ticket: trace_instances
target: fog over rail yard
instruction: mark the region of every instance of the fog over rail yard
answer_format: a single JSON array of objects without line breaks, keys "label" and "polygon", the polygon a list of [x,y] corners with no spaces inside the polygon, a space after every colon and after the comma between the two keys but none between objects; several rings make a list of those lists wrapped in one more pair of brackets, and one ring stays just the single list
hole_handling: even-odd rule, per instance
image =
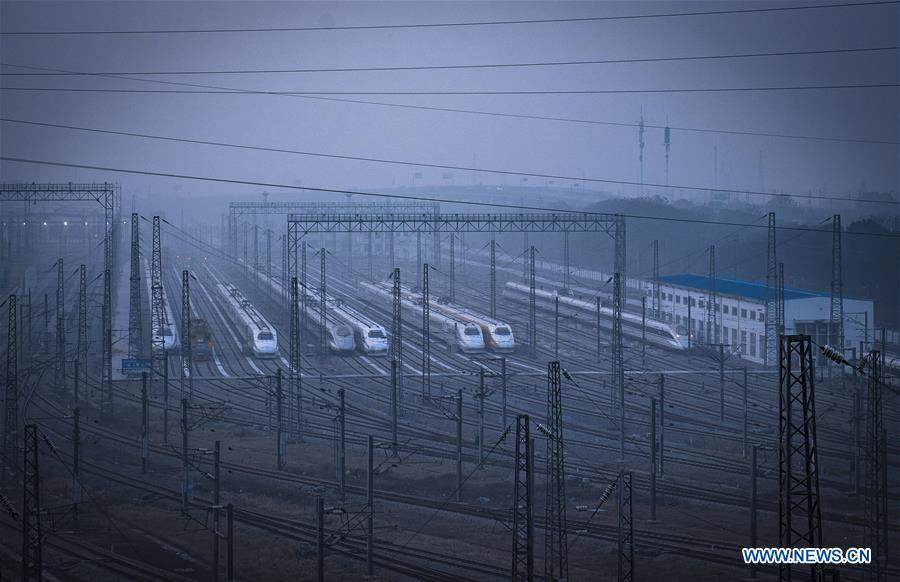
[{"label": "fog over rail yard", "polygon": [[[819,582],[900,580],[900,69],[900,0],[522,1],[0,1],[0,581],[679,581],[786,580]],[[809,563],[751,563],[746,548],[781,548],[818,556]]]}]

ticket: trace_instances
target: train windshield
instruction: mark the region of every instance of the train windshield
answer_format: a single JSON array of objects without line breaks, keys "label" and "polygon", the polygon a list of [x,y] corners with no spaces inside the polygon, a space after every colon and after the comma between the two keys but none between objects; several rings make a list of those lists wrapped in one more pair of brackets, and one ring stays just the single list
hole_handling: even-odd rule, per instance
[{"label": "train windshield", "polygon": [[497,327],[494,333],[497,335],[502,336],[506,336],[510,335],[510,331],[509,328],[505,327]]},{"label": "train windshield", "polygon": [[464,334],[468,336],[472,336],[479,335],[479,331],[478,328],[474,327],[468,327],[464,329]]},{"label": "train windshield", "polygon": [[676,329],[676,333],[679,335],[687,335],[687,330],[686,328],[682,326],[678,326]]},{"label": "train windshield", "polygon": [[344,327],[338,327],[335,332],[337,336],[342,337],[346,337],[350,335],[351,335],[349,329]]},{"label": "train windshield", "polygon": [[368,333],[368,337],[371,338],[375,338],[380,339],[385,337],[384,333],[380,330],[376,329],[374,330],[370,330]]},{"label": "train windshield", "polygon": [[262,340],[273,340],[274,338],[272,333],[271,332],[263,331],[265,332],[260,332],[257,337],[257,339]]}]

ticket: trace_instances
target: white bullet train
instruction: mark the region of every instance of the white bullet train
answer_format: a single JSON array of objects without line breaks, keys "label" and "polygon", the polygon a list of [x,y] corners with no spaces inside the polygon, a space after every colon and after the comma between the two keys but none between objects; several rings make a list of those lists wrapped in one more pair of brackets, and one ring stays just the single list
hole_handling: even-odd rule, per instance
[{"label": "white bullet train", "polygon": [[[464,353],[481,353],[485,351],[485,343],[481,327],[462,318],[449,315],[436,308],[437,300],[434,296],[430,296],[429,322],[431,335],[445,344],[451,352],[458,350]],[[361,282],[360,287],[361,296],[367,301],[376,302],[391,308],[393,304],[393,291],[391,283],[382,282],[377,283]],[[421,324],[422,314],[422,297],[420,293],[413,293],[406,287],[401,287],[401,306],[403,319]]]},{"label": "white bullet train", "polygon": [[[325,308],[325,339],[328,349],[337,354],[350,354],[356,352],[356,342],[353,327],[347,323],[346,318],[340,311],[337,300],[326,295]],[[301,288],[301,325],[318,337],[321,329],[321,313],[320,308],[321,304],[318,293],[307,291],[305,295],[306,309],[302,309],[303,294]]]},{"label": "white bullet train", "polygon": [[514,353],[516,346],[511,326],[505,323],[475,312],[464,307],[439,300],[437,301],[432,300],[431,309],[440,311],[446,315],[477,325],[481,328],[486,347],[497,353]]},{"label": "white bullet train", "polygon": [[274,328],[258,311],[235,285],[218,283],[217,288],[225,300],[226,310],[232,322],[238,330],[238,336],[244,352],[260,358],[275,358],[278,354],[277,334]]},{"label": "white bullet train", "polygon": [[175,324],[170,305],[167,299],[164,286],[162,290],[163,310],[162,309],[163,320],[160,326],[152,312],[152,280],[149,268],[145,260],[145,278],[147,285],[148,300],[151,304],[151,342],[158,341],[161,335],[165,352],[172,350],[179,346],[179,338],[177,328]]},{"label": "white bullet train", "polygon": [[[597,307],[595,298],[584,298],[546,289],[536,288],[535,293],[536,308],[552,313],[555,308],[555,299],[558,294],[561,314],[574,312],[587,313],[596,319]],[[647,317],[646,322],[646,336],[648,342],[661,347],[677,350],[686,350],[688,346],[688,337],[686,327],[675,326]],[[640,340],[642,336],[642,316],[623,311],[622,316],[622,329],[623,335]],[[516,282],[506,282],[502,296],[527,305],[529,301],[529,286]],[[609,307],[600,306],[601,325],[608,329],[612,327],[613,310]]]},{"label": "white bullet train", "polygon": [[363,354],[373,356],[387,356],[389,349],[388,338],[385,328],[373,320],[337,299],[332,311],[336,319],[341,319],[352,328],[357,349]]}]

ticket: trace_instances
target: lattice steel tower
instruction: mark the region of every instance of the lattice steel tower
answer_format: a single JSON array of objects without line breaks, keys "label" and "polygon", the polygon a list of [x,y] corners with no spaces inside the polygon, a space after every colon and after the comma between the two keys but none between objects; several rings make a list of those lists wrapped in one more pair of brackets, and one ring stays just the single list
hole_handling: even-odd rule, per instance
[{"label": "lattice steel tower", "polygon": [[[779,438],[779,546],[785,548],[824,547],[821,516],[816,426],[813,358],[811,337],[804,335],[781,336],[779,343]],[[793,580],[792,565],[783,563],[779,568],[780,580],[787,581]],[[809,566],[809,574],[812,582],[817,582],[821,574],[821,566]]]},{"label": "lattice steel tower", "polygon": [[0,481],[5,481],[7,465],[11,464],[11,459],[15,458],[18,446],[18,386],[17,311],[17,302],[15,294],[10,294],[7,300],[8,314],[7,346],[5,378],[5,400],[3,456],[3,477]]},{"label": "lattice steel tower", "polygon": [[841,241],[841,218],[840,214],[834,214],[833,219],[832,256],[832,267],[831,286],[829,343],[838,348],[841,354],[844,348],[844,340],[843,317],[844,313],[843,304],[842,254]]},{"label": "lattice steel tower", "polygon": [[132,213],[131,218],[130,294],[129,309],[129,321],[128,352],[130,358],[136,358],[143,354],[143,341],[141,295],[139,217],[138,213]]},{"label": "lattice steel tower", "polygon": [[430,324],[429,267],[429,263],[423,263],[421,276],[422,280],[421,293],[422,291],[422,318],[423,340],[422,363],[422,390],[423,396],[430,397],[431,393]]},{"label": "lattice steel tower", "polygon": [[778,341],[777,292],[778,279],[777,274],[776,243],[775,213],[771,211],[768,215],[768,228],[767,257],[766,292],[765,337],[766,348],[764,359],[766,365],[774,365],[776,359],[779,342]]},{"label": "lattice steel tower", "polygon": [[400,267],[394,267],[392,275],[393,282],[392,297],[392,334],[390,344],[390,352],[392,360],[396,360],[398,394],[402,395],[403,378],[402,367],[402,313]]},{"label": "lattice steel tower", "polygon": [[619,403],[620,423],[620,458],[624,459],[625,408],[624,362],[623,355],[622,320],[623,298],[621,275],[614,272],[612,339],[612,357],[611,366],[612,380]]},{"label": "lattice steel tower", "polygon": [[718,297],[716,287],[716,269],[715,246],[711,244],[708,250],[709,258],[708,295],[706,309],[706,341],[707,345],[711,345],[715,343],[719,343],[719,335],[718,314],[716,308],[718,301]]},{"label": "lattice steel tower", "polygon": [[553,581],[568,579],[568,554],[565,483],[565,458],[561,395],[561,380],[560,363],[556,361],[548,362],[547,411],[548,420],[547,451],[547,478],[545,552],[544,579]]},{"label": "lattice steel tower", "polygon": [[532,582],[534,578],[534,546],[533,475],[529,415],[517,415],[516,422],[515,470],[514,479],[515,483],[513,517],[512,582]]},{"label": "lattice steel tower", "polygon": [[[166,321],[166,317],[163,301],[161,250],[160,223],[160,216],[154,216],[152,220],[152,231],[151,276],[151,351],[154,379],[163,373],[164,361],[166,357],[164,341],[162,330],[164,326],[172,323]],[[182,342],[187,341],[186,337],[182,338]]]},{"label": "lattice steel tower", "polygon": [[882,582],[888,580],[887,572],[888,550],[888,521],[887,440],[882,413],[881,352],[873,351],[868,355],[864,369],[868,376],[868,395],[866,428],[865,528],[865,546],[872,548],[872,560],[867,573],[867,580],[871,582]]},{"label": "lattice steel tower", "polygon": [[537,349],[536,300],[535,253],[535,248],[533,245],[529,247],[529,256],[528,260],[529,268],[528,273],[529,295],[529,344],[532,355],[537,355]]},{"label": "lattice steel tower", "polygon": [[22,522],[22,580],[26,582],[40,581],[42,577],[42,545],[39,458],[37,427],[33,424],[26,424],[24,428],[24,476]]},{"label": "lattice steel tower", "polygon": [[65,393],[66,385],[66,376],[65,353],[66,348],[65,337],[65,307],[64,282],[65,278],[64,271],[64,261],[61,256],[57,261],[58,275],[56,298],[56,355],[55,378],[55,388],[59,394]]}]

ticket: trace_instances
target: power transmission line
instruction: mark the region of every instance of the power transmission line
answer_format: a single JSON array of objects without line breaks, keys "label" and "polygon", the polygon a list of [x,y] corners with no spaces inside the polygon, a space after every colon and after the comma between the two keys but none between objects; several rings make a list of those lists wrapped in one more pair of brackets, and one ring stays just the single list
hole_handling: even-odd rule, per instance
[{"label": "power transmission line", "polygon": [[[543,212],[566,213],[586,213],[579,210],[501,203],[459,200],[436,197],[381,193],[356,190],[293,185],[276,183],[150,171],[51,161],[29,159],[6,156],[0,156],[0,161],[14,162],[28,164],[82,169],[139,175],[220,183],[316,192],[346,194],[372,197],[422,201]],[[725,226],[767,228],[760,225],[706,220],[626,214],[621,215],[627,218],[671,222]],[[856,231],[844,233],[850,235],[900,239],[900,234],[894,234]],[[816,232],[826,232],[821,230],[802,227],[778,226],[778,230]],[[831,198],[831,199],[896,205],[896,202],[858,200],[849,198]],[[800,196],[783,194],[781,196]],[[586,214],[597,214],[591,211]]]},{"label": "power transmission line", "polygon": [[205,34],[334,31],[416,29],[463,27],[521,25],[638,20],[647,19],[770,13],[826,9],[881,6],[897,4],[899,0],[885,0],[881,1],[795,6],[788,6],[702,11],[579,17],[485,21],[475,21],[396,24],[301,27],[179,29],[152,29],[104,30],[34,31],[8,31],[0,32],[2,36],[75,35],[145,35],[168,34]]},{"label": "power transmission line", "polygon": [[[604,125],[622,127],[639,127],[637,123],[618,122],[525,114],[486,111],[456,108],[420,105],[389,103],[378,101],[307,95],[288,94],[279,96],[331,102],[361,104],[393,108],[498,117],[503,118],[549,121],[594,125]],[[677,126],[671,126],[669,130],[721,134],[821,141],[889,145],[900,145],[898,141],[830,137],[732,130],[723,130]],[[0,65],[37,70],[138,81],[156,84],[224,90],[256,94],[267,94],[267,92],[210,85],[140,78],[117,75],[90,73],[63,69],[12,64],[0,62]],[[663,129],[667,126],[645,124],[647,128]]]},{"label": "power transmission line", "polygon": [[900,46],[886,46],[882,47],[860,47],[836,49],[721,54],[713,55],[699,55],[591,60],[580,60],[501,63],[401,66],[306,68],[258,69],[230,69],[168,70],[121,71],[67,72],[19,73],[1,72],[0,76],[18,77],[116,75],[176,76],[181,75],[242,75],[265,74],[343,73],[348,72],[387,72],[410,71],[486,69],[499,68],[526,68],[620,64],[628,64],[761,58],[842,54],[894,51],[899,50]]},{"label": "power transmission line", "polygon": [[1,91],[36,92],[62,92],[124,94],[180,94],[243,95],[252,94],[302,96],[333,95],[418,96],[493,96],[516,95],[591,95],[614,94],[658,94],[691,93],[770,92],[825,90],[881,89],[891,89],[900,87],[899,83],[874,83],[870,84],[843,85],[839,84],[800,86],[728,87],[633,89],[611,89],[555,90],[505,90],[483,91],[324,91],[286,91],[229,89],[225,90],[149,89],[127,89],[56,87],[0,87]]},{"label": "power transmission line", "polygon": [[[119,131],[14,119],[0,117],[0,122],[24,124],[34,126],[71,130],[190,144],[239,149],[353,161],[458,171],[477,172],[512,176],[597,183],[611,183],[621,185],[639,185],[653,187],[683,189],[716,192],[722,189],[695,186],[665,185],[643,182],[633,182],[589,177],[507,170],[444,164],[345,155],[281,148],[248,145],[225,142],[193,139],[132,132]],[[867,201],[844,197],[821,197],[828,200],[834,200],[888,204],[896,204],[889,201]],[[809,197],[804,195],[755,192],[736,190],[735,192],[770,196]]]}]

